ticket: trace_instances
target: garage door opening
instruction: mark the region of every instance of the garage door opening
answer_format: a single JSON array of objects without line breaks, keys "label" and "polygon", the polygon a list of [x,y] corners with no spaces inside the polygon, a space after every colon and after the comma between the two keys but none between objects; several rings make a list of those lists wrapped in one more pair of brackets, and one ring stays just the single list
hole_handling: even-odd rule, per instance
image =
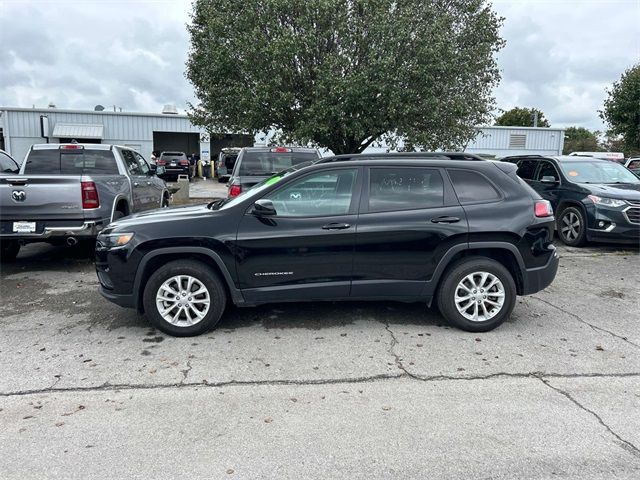
[{"label": "garage door opening", "polygon": [[157,156],[163,151],[170,151],[183,152],[188,156],[194,153],[199,156],[200,150],[199,133],[163,132],[153,132],[153,151]]}]

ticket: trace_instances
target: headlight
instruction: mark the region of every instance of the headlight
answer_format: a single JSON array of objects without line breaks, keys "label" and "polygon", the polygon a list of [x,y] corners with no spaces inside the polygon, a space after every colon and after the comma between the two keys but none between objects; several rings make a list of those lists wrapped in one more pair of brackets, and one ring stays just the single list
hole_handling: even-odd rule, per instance
[{"label": "headlight", "polygon": [[594,204],[603,206],[608,207],[620,207],[626,204],[624,200],[601,197],[594,195],[588,195],[588,198],[594,202]]},{"label": "headlight", "polygon": [[107,249],[112,248],[122,247],[126,245],[130,242],[134,235],[133,233],[112,233],[114,234],[99,235],[97,239],[98,244],[103,248]]}]

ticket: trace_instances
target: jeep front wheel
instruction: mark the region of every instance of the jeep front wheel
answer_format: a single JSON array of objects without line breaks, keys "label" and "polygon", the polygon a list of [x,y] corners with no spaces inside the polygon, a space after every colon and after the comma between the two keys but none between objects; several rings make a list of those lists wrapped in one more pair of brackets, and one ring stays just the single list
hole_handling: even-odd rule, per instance
[{"label": "jeep front wheel", "polygon": [[194,336],[207,332],[217,324],[221,317],[226,305],[226,295],[224,287],[218,276],[209,266],[197,261],[174,261],[164,265],[153,273],[146,285],[143,297],[145,312],[152,323],[160,330],[170,335],[177,336]]}]

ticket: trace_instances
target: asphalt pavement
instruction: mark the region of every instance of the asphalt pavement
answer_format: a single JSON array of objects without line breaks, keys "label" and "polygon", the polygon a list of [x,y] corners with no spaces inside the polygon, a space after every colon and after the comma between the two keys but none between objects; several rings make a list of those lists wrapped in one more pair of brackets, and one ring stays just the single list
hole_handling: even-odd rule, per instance
[{"label": "asphalt pavement", "polygon": [[0,478],[129,479],[304,478],[562,478],[640,478],[640,259],[637,249],[604,245],[580,249],[560,247],[561,261],[557,280],[545,291],[518,300],[512,319],[493,332],[475,335],[447,327],[438,312],[423,305],[382,302],[279,304],[243,309],[229,307],[217,330],[196,338],[171,338],[151,328],[143,317],[105,301],[99,295],[89,249],[31,245],[24,248],[16,263],[0,268]]}]

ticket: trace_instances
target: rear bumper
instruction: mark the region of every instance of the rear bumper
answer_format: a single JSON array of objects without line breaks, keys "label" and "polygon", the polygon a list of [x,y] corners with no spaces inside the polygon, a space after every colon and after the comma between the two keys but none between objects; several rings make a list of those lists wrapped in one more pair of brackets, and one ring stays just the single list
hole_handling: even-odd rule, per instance
[{"label": "rear bumper", "polygon": [[552,283],[556,275],[559,264],[559,257],[555,247],[551,246],[554,250],[548,261],[544,266],[530,269],[525,269],[523,272],[523,290],[522,295],[529,295],[541,291]]},{"label": "rear bumper", "polygon": [[108,222],[104,221],[84,221],[81,225],[67,226],[63,225],[55,226],[44,226],[40,232],[28,233],[22,233],[8,232],[0,233],[0,238],[7,240],[43,241],[53,238],[78,237],[79,238],[95,238]]}]

